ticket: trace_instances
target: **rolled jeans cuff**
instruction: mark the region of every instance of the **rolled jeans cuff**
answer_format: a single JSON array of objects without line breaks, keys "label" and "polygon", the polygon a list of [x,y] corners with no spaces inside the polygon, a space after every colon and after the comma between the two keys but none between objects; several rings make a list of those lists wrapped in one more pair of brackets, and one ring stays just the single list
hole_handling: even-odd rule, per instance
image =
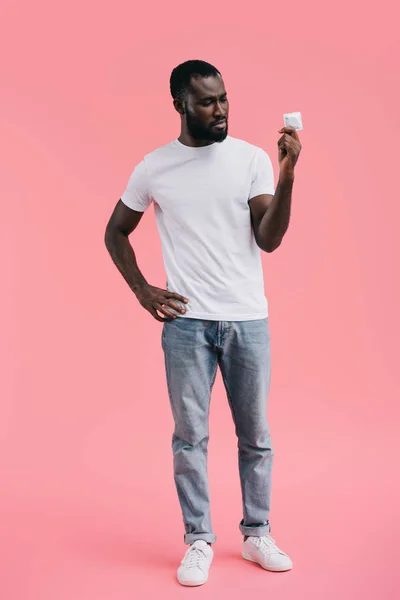
[{"label": "rolled jeans cuff", "polygon": [[197,540],[203,540],[206,542],[211,543],[215,543],[216,539],[216,535],[209,533],[186,533],[184,536],[184,543],[187,544],[192,544]]},{"label": "rolled jeans cuff", "polygon": [[241,533],[245,536],[252,536],[259,537],[267,535],[271,532],[271,527],[269,523],[266,525],[251,527],[245,526],[241,524],[239,526]]}]

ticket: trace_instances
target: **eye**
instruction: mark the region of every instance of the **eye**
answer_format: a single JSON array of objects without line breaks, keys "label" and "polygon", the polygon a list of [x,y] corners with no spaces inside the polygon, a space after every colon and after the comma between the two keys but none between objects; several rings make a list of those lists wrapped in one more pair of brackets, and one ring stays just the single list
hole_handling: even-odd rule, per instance
[{"label": "eye", "polygon": [[[209,106],[215,101],[211,100],[206,101],[202,102],[202,106]],[[226,103],[228,101],[227,96],[225,96],[221,97],[221,103]]]}]

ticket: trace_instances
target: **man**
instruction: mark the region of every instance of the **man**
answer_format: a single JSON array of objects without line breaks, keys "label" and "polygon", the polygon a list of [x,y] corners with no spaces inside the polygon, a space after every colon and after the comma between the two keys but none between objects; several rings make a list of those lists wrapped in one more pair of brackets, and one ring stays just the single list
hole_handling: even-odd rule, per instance
[{"label": "man", "polygon": [[[175,480],[185,528],[184,540],[189,546],[177,573],[180,584],[191,586],[205,584],[213,556],[212,544],[217,540],[212,530],[207,472],[208,419],[211,393],[218,366],[221,371],[238,437],[239,468],[243,502],[243,517],[239,526],[243,536],[242,557],[272,571],[285,571],[292,567],[291,559],[277,547],[270,533],[269,517],[273,452],[266,413],[270,379],[270,352],[267,301],[265,297],[260,249],[269,253],[278,248],[288,227],[295,167],[301,148],[297,132],[292,128],[283,128],[278,142],[280,175],[275,191],[272,162],[264,150],[228,135],[228,99],[221,73],[205,61],[187,61],[174,69],[169,82],[173,103],[182,120],[179,138],[151,152],[136,166],[107,226],[105,240],[112,259],[143,307],[157,320],[163,323],[162,339],[169,396],[175,424],[172,442]],[[167,280],[166,290],[150,285],[139,270],[128,236],[137,226],[144,212],[153,201],[161,240]]]}]

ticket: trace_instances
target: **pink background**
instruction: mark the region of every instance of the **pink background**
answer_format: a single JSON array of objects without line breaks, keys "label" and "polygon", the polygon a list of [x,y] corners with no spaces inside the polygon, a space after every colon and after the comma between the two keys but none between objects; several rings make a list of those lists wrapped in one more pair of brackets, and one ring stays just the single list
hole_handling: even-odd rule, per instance
[{"label": "pink background", "polygon": [[[363,2],[303,3],[228,2],[136,4],[129,2],[8,2],[2,8],[1,136],[2,268],[1,318],[0,587],[3,600],[128,600],[153,596],[217,598],[269,597],[276,599],[397,598],[399,593],[399,382],[399,217],[398,178],[399,36],[395,2],[381,1],[373,10]],[[170,72],[177,64],[191,58],[205,59],[221,69],[231,101],[230,134],[263,147],[270,154],[278,178],[277,142],[284,112],[302,111],[305,130],[299,134],[304,148],[297,166],[290,230],[278,252],[263,257],[272,336],[273,370],[269,415],[275,449],[271,520],[273,537],[294,559],[293,571],[283,574],[269,573],[240,559],[241,506],[234,429],[219,377],[213,394],[209,464],[214,525],[218,540],[209,583],[195,592],[179,587],[174,574],[185,550],[181,517],[173,481],[170,442],[172,430],[160,339],[161,325],[144,312],[113,264],[104,245],[104,228],[135,164],[148,152],[178,136],[180,127],[168,90]],[[131,237],[142,270],[151,283],[163,286],[164,276],[155,218],[151,209]]]}]

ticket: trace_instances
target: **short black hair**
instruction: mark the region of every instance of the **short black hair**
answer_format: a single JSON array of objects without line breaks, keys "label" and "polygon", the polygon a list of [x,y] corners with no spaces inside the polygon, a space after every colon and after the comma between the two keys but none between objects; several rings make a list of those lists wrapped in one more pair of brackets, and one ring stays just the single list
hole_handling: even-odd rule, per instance
[{"label": "short black hair", "polygon": [[179,65],[173,69],[170,79],[170,91],[173,99],[183,99],[190,88],[191,78],[196,75],[204,77],[217,76],[222,76],[218,69],[209,63],[199,60],[189,60]]}]

